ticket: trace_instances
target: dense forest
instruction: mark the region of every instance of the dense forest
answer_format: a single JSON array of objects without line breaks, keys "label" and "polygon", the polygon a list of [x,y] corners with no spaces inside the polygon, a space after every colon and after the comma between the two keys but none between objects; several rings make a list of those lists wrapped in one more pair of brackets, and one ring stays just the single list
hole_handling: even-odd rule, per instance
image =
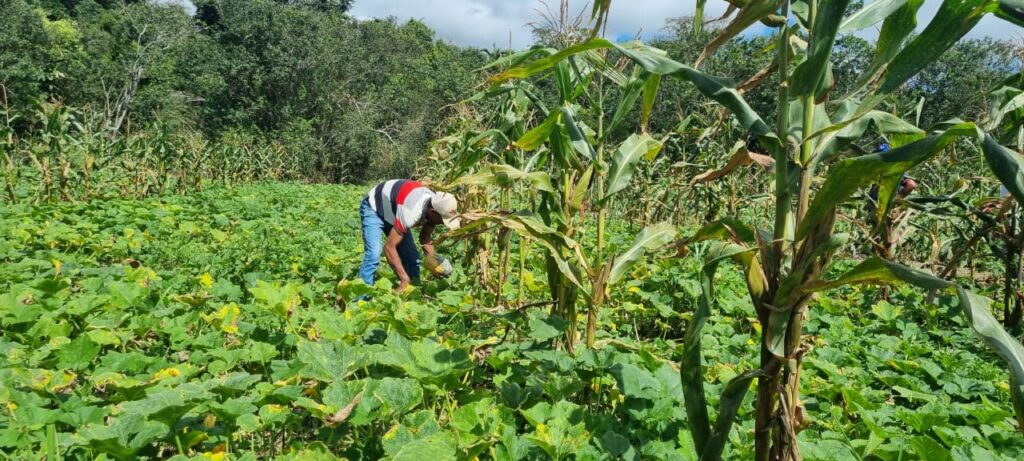
[{"label": "dense forest", "polygon": [[[180,6],[163,2],[98,0],[10,0],[0,4],[0,97],[7,131],[5,148],[7,176],[35,183],[66,173],[80,183],[84,171],[123,163],[116,153],[134,158],[154,171],[152,176],[166,176],[169,170],[191,170],[205,176],[287,178],[321,182],[363,182],[386,177],[411,175],[416,161],[428,151],[429,142],[453,130],[467,111],[488,109],[465,103],[486,76],[485,63],[509,51],[459,47],[441,41],[426,25],[415,20],[400,24],[393,19],[356,20],[346,14],[351,1],[201,0],[192,16]],[[991,86],[1020,64],[1019,45],[985,39],[961,41],[912,80],[888,103],[895,112],[914,113],[922,127],[957,115],[969,120],[986,109],[979,89]],[[711,73],[741,81],[772,61],[770,36],[750,36],[729,42],[705,64]],[[651,122],[655,132],[667,132],[707,102],[692,86],[668,81]],[[652,44],[684,63],[694,60],[715,30],[708,27],[694,34],[692,18],[670,20]],[[850,35],[838,39],[834,56],[836,93],[844,93],[871,62],[872,46],[863,39]],[[105,153],[77,153],[47,166],[31,144],[55,130],[77,145],[120,141],[118,149],[92,149]],[[746,97],[757,110],[770,113],[776,96],[771,76]],[[539,46],[561,45],[552,23],[535,28]],[[189,159],[150,153],[171,146],[188,146]],[[168,188],[169,178],[152,187],[134,193]],[[541,88],[540,97],[550,98],[554,88]]]}]

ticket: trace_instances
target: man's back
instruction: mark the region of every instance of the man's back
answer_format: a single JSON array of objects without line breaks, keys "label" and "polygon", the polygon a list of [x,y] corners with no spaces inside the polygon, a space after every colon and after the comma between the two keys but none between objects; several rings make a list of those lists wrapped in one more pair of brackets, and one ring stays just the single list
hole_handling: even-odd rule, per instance
[{"label": "man's back", "polygon": [[395,179],[379,184],[370,190],[368,197],[371,207],[383,221],[394,226],[399,232],[404,234],[421,220],[425,207],[433,195],[432,191],[416,181],[401,179]]}]

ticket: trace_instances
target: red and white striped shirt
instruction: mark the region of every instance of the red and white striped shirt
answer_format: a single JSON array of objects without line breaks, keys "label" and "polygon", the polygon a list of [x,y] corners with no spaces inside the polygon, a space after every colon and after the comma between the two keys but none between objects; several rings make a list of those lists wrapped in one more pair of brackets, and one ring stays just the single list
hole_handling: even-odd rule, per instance
[{"label": "red and white striped shirt", "polygon": [[425,187],[418,182],[410,180],[389,180],[374,187],[368,194],[368,199],[371,207],[383,221],[392,225],[401,234],[405,234],[422,219],[427,205],[434,194],[431,190]]}]

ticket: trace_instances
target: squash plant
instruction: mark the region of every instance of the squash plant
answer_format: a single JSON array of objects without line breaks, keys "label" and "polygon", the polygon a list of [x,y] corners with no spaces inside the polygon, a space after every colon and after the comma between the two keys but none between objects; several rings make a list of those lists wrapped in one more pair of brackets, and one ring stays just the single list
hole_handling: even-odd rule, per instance
[{"label": "squash plant", "polygon": [[[803,323],[816,293],[844,285],[910,283],[924,288],[954,292],[968,321],[985,343],[1007,362],[1011,372],[1011,394],[1019,404],[1024,394],[1024,347],[1004,330],[990,313],[990,301],[958,285],[877,257],[866,260],[846,274],[831,280],[824,277],[834,254],[849,238],[834,231],[837,206],[871,184],[879,183],[879,218],[890,210],[902,173],[941,152],[959,137],[979,143],[993,172],[1018,201],[1024,200],[1024,161],[974,123],[953,120],[921,133],[911,124],[875,108],[975,26],[987,14],[996,14],[1021,25],[1024,18],[1017,3],[982,0],[947,0],[920,34],[913,35],[922,0],[879,0],[848,16],[849,0],[754,0],[730,2],[736,16],[706,47],[696,65],[690,66],[669,59],[664,53],[637,42],[618,44],[596,36],[596,31],[607,18],[610,0],[595,2],[595,38],[491,78],[494,84],[529,76],[563,65],[577,55],[599,49],[615,49],[654,75],[683,79],[731,112],[775,159],[774,189],[775,207],[772,229],[761,229],[732,217],[710,224],[677,244],[682,252],[693,243],[713,240],[702,274],[703,293],[699,308],[688,326],[681,368],[689,424],[700,459],[720,459],[738,409],[753,379],[758,381],[755,402],[755,460],[798,460],[797,434],[805,422],[799,392],[801,361],[808,349],[803,340]],[[722,391],[717,420],[710,422],[702,376],[701,332],[714,306],[713,275],[719,263],[732,260],[744,270],[753,309],[762,327],[759,367],[736,376]],[[776,68],[780,80],[776,123],[774,128],[749,106],[732,82],[701,72],[699,62],[722,43],[759,21],[777,27]],[[851,93],[833,98],[829,59],[838,33],[862,29],[882,22],[872,63]],[[871,127],[892,137],[895,148],[888,153],[845,157],[843,153]],[[819,178],[825,181],[816,191],[813,186]]]}]

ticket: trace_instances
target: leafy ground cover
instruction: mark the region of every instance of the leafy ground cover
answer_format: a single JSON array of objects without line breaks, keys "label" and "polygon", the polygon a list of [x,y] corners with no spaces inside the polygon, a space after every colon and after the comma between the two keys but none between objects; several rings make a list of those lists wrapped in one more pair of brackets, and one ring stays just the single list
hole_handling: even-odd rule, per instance
[{"label": "leafy ground cover", "polygon": [[[0,215],[0,454],[12,459],[120,459],[143,458],[252,459],[275,456],[298,459],[697,459],[687,427],[678,365],[682,335],[697,303],[699,257],[640,263],[614,293],[612,307],[602,310],[596,348],[571,354],[549,346],[565,329],[565,320],[549,317],[545,307],[503,311],[479,285],[467,265],[447,281],[431,280],[407,295],[394,295],[386,278],[372,288],[353,281],[361,251],[356,208],[365,188],[268,183],[181,196],[40,206],[8,205]],[[1004,369],[951,310],[951,299],[929,304],[916,289],[895,289],[889,302],[880,302],[874,289],[852,289],[816,300],[806,327],[815,347],[805,356],[801,453],[810,460],[1022,459],[1024,447],[1012,414]],[[720,387],[737,375],[756,366],[760,325],[751,317],[742,280],[720,273],[717,297],[722,309],[710,319],[703,341],[706,359],[707,367],[709,387]],[[748,460],[753,444],[752,395],[748,395],[725,457]],[[532,302],[544,299],[542,262],[536,254],[523,281],[511,279],[509,293],[522,282]],[[630,244],[630,229],[612,229],[611,246]],[[345,302],[367,292],[370,302]]]}]

